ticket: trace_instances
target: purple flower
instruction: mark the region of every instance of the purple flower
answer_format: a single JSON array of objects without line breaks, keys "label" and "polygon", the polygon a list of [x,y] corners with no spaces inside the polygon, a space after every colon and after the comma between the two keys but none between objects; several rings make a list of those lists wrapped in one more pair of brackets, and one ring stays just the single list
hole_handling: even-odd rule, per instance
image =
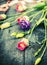
[{"label": "purple flower", "polygon": [[21,29],[25,30],[29,30],[30,28],[30,22],[29,22],[26,20],[22,20],[20,23],[20,25]]}]

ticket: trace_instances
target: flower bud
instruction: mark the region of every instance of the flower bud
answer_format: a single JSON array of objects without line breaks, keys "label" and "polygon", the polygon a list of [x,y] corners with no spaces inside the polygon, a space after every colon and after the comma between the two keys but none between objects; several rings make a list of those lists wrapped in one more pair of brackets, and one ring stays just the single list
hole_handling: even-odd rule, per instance
[{"label": "flower bud", "polygon": [[7,16],[5,14],[1,14],[0,16],[0,20],[2,20],[6,19]]},{"label": "flower bud", "polygon": [[1,29],[4,29],[10,27],[10,23],[9,22],[5,22],[7,23],[4,23],[1,25]]},{"label": "flower bud", "polygon": [[37,58],[34,65],[38,65],[40,63],[41,59],[41,57],[40,57],[38,58]]},{"label": "flower bud", "polygon": [[10,36],[16,36],[18,34],[15,32],[10,34],[12,35]]},{"label": "flower bud", "polygon": [[20,38],[24,36],[24,33],[18,33],[16,36],[16,38]]}]

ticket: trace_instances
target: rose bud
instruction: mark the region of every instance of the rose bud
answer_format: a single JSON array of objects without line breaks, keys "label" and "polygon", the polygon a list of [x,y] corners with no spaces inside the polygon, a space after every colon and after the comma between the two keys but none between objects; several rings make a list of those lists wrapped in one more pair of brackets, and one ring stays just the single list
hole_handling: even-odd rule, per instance
[{"label": "rose bud", "polygon": [[22,4],[17,4],[16,7],[16,11],[21,12],[22,12],[28,8],[24,5]]},{"label": "rose bud", "polygon": [[23,17],[19,17],[18,19],[18,23],[19,25],[22,20],[26,20],[29,21],[29,17],[27,16],[21,16]]},{"label": "rose bud", "polygon": [[0,16],[0,20],[2,20],[6,19],[6,15],[5,14],[1,14]]},{"label": "rose bud", "polygon": [[30,22],[26,21],[27,20],[22,20],[20,23],[20,25],[21,29],[25,30],[29,30],[30,28]]},{"label": "rose bud", "polygon": [[28,39],[24,38],[19,42],[18,43],[18,49],[22,50],[26,50],[24,49],[29,46],[29,42]]}]

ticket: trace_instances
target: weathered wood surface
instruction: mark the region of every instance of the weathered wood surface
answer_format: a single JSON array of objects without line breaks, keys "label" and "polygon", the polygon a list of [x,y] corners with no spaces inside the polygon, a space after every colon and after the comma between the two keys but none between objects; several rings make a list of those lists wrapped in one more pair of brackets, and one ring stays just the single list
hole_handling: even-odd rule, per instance
[{"label": "weathered wood surface", "polygon": [[[13,25],[15,26],[2,30],[0,30],[0,65],[34,65],[34,62],[36,58],[35,58],[33,54],[34,54],[34,53],[41,45],[37,43],[36,44],[36,40],[42,41],[40,40],[43,39],[44,35],[44,27],[41,25],[37,28],[35,30],[33,34],[33,36],[32,34],[30,41],[31,39],[30,45],[25,51],[21,51],[17,49],[17,42],[21,40],[19,39],[15,39],[10,36],[11,32],[15,32],[19,31],[18,32],[22,30],[20,30],[18,25]],[[38,65],[47,65],[47,52],[46,52],[42,60],[42,62]],[[9,11],[5,14],[10,15],[12,14],[12,16],[15,12],[15,6],[11,7]],[[8,21],[7,20],[7,22],[8,22]]]}]

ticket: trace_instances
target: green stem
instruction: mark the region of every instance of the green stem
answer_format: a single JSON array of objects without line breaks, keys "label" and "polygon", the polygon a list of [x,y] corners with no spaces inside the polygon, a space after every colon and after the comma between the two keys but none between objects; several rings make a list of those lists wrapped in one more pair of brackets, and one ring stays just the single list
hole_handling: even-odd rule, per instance
[{"label": "green stem", "polygon": [[[11,17],[6,19],[7,20],[1,21],[4,22],[9,21],[14,19],[16,16],[18,19],[19,15],[18,13],[16,14]],[[22,13],[22,14],[20,12],[21,16],[23,14],[26,14],[26,13],[32,11],[30,10],[27,11]],[[32,12],[34,10],[33,8]]]},{"label": "green stem", "polygon": [[34,18],[34,15],[37,15],[35,14],[39,12],[36,12],[32,14],[28,17],[32,17],[33,16]]},{"label": "green stem", "polygon": [[41,58],[42,58],[45,52],[47,47],[45,45],[45,47],[42,53]]},{"label": "green stem", "polygon": [[37,26],[41,23],[43,22],[44,18],[43,18],[38,21],[36,23]]},{"label": "green stem", "polygon": [[44,46],[44,44],[35,52],[34,56],[37,56],[41,51]]},{"label": "green stem", "polygon": [[[29,13],[30,12],[34,11],[36,9],[33,9],[26,12],[23,12],[21,15],[16,18],[16,20],[13,20],[16,22],[19,17],[24,16],[24,15]],[[13,21],[11,24],[12,24],[11,27],[13,25]]]},{"label": "green stem", "polygon": [[[37,23],[37,27],[41,23],[41,21],[43,21],[44,20],[44,18],[42,18],[44,14],[44,10],[41,17],[40,17],[39,22],[36,22]],[[44,44],[38,50],[37,52],[35,52],[34,56],[37,56],[44,46]],[[42,19],[41,18],[42,18]]]},{"label": "green stem", "polygon": [[45,40],[47,40],[47,22],[46,24],[47,20],[46,18],[44,22],[45,30]]},{"label": "green stem", "polygon": [[47,40],[43,39],[41,43],[45,42]]},{"label": "green stem", "polygon": [[[43,18],[42,17],[43,17],[43,15],[41,16],[42,19],[43,20],[39,19],[39,21],[37,21],[31,30],[31,32],[28,38],[30,41],[30,38],[36,26],[37,26],[45,19]],[[44,15],[44,10],[43,13]]]},{"label": "green stem", "polygon": [[[44,11],[45,13],[45,9],[42,14],[42,15],[38,21],[36,21],[36,24],[37,26],[43,22],[45,18]],[[43,16],[44,16],[44,17],[43,18]]]},{"label": "green stem", "polygon": [[20,16],[19,15],[15,21],[17,21],[18,18],[27,14],[30,12],[34,11],[36,9],[31,9],[33,10],[30,10],[26,12],[23,12]]},{"label": "green stem", "polygon": [[[40,11],[34,15],[32,19],[29,21],[32,22],[35,17],[40,14],[43,10]],[[31,16],[30,15],[30,17],[31,17]]]},{"label": "green stem", "polygon": [[47,5],[47,0],[44,0],[46,7]]},{"label": "green stem", "polygon": [[36,14],[37,12],[34,13],[29,16],[29,18],[33,18]]},{"label": "green stem", "polygon": [[36,6],[33,7],[37,10],[42,10],[45,6],[45,2],[40,2],[42,3],[37,3]]},{"label": "green stem", "polygon": [[46,45],[41,56],[41,58],[42,58],[46,50],[47,46],[47,26],[45,24],[46,21],[44,20],[45,32],[45,38],[46,42],[45,40]]},{"label": "green stem", "polygon": [[28,38],[29,41],[30,39],[30,38],[36,26],[36,23],[31,30],[31,32]]},{"label": "green stem", "polygon": [[12,17],[6,19],[6,20],[0,22],[7,22],[13,20],[15,20],[13,19],[18,16],[15,16],[16,17]]},{"label": "green stem", "polygon": [[20,15],[22,13],[16,13],[12,15],[8,15],[8,17],[14,17]]}]

